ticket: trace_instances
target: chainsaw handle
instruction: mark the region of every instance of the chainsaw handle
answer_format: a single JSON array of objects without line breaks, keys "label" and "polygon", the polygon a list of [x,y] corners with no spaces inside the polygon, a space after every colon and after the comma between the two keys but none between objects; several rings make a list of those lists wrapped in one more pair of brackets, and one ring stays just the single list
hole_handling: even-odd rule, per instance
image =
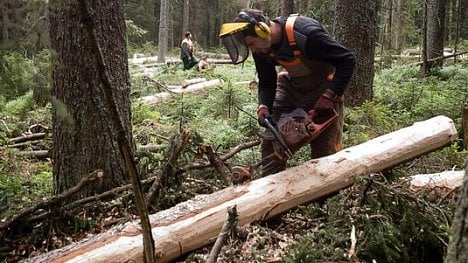
[{"label": "chainsaw handle", "polygon": [[329,126],[338,118],[338,114],[335,109],[332,109],[332,113],[330,117],[325,121],[321,123],[316,124],[318,123],[313,122],[313,118],[318,117],[317,115],[317,112],[313,109],[308,112],[308,113],[311,117],[312,121],[312,123],[308,125],[313,125],[314,133],[322,133],[320,132]]}]

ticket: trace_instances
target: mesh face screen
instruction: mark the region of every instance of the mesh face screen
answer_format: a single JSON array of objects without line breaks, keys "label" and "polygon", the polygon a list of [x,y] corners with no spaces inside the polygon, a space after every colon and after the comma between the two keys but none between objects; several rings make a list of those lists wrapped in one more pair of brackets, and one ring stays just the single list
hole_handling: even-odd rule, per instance
[{"label": "mesh face screen", "polygon": [[238,32],[236,33],[231,35],[227,35],[223,37],[222,38],[223,43],[227,50],[233,63],[238,64],[244,62],[247,58],[249,54],[249,50],[247,44],[245,43],[244,36],[243,32]]}]

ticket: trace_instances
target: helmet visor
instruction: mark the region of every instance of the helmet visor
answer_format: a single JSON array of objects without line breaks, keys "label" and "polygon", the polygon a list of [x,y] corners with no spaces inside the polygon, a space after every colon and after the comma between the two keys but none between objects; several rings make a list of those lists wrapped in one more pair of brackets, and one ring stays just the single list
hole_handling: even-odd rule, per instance
[{"label": "helmet visor", "polygon": [[249,49],[244,39],[245,35],[248,31],[249,25],[248,23],[227,23],[222,26],[220,34],[221,39],[228,52],[233,64],[238,64],[244,62],[247,58],[249,54]]}]

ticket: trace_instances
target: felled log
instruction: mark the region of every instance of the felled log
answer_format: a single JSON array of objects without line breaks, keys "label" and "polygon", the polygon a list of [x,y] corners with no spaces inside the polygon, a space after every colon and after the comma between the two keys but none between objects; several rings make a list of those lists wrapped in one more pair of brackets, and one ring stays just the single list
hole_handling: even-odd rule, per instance
[{"label": "felled log", "polygon": [[456,188],[462,186],[463,182],[463,177],[466,171],[444,171],[440,173],[424,174],[418,174],[411,177],[410,188],[415,191],[423,189],[433,189],[438,188],[451,190]]},{"label": "felled log", "polygon": [[207,80],[206,78],[193,78],[195,79],[190,79],[182,80],[181,82],[181,86],[184,88],[188,86],[188,85],[204,82],[208,81]]},{"label": "felled log", "polygon": [[24,134],[21,136],[9,139],[9,143],[15,144],[16,143],[20,143],[28,141],[32,141],[44,139],[46,134],[46,133],[41,132],[43,133]]},{"label": "felled log", "polygon": [[[308,161],[303,164],[243,185],[232,186],[209,195],[201,195],[167,210],[151,215],[152,231],[155,241],[157,262],[168,262],[198,248],[214,242],[227,216],[225,210],[236,204],[239,216],[237,223],[241,226],[255,221],[264,220],[283,213],[292,208],[315,200],[351,185],[354,177],[366,175],[384,170],[450,144],[458,136],[452,120],[442,115],[422,122],[418,122],[411,126],[379,137],[362,144],[348,148],[330,156]],[[84,242],[76,243],[28,260],[33,262],[143,262],[142,236],[138,222],[130,222],[124,225],[116,227],[104,233],[95,236]]]},{"label": "felled log", "polygon": [[47,150],[37,150],[33,151],[21,151],[17,154],[24,157],[32,158],[43,159],[49,158],[49,151]]},{"label": "felled log", "polygon": [[222,80],[218,79],[213,79],[215,80],[211,80],[199,83],[189,85],[185,87],[177,87],[170,89],[170,92],[163,92],[152,95],[139,98],[138,101],[142,103],[150,105],[172,98],[172,93],[191,93],[203,90],[209,88],[216,87],[222,84]]}]

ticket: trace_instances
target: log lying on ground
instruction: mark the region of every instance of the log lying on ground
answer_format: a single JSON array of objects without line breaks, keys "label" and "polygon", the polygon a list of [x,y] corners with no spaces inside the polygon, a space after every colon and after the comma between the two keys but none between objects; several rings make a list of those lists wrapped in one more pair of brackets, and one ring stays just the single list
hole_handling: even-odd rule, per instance
[{"label": "log lying on ground", "polygon": [[[354,177],[366,175],[384,170],[427,153],[446,146],[456,139],[457,133],[452,120],[441,115],[425,121],[416,123],[412,126],[393,132],[356,146],[348,148],[329,156],[309,161],[303,164],[243,185],[233,186],[209,195],[202,195],[167,210],[162,211],[150,216],[155,243],[158,262],[167,262],[175,259],[186,253],[214,242],[227,216],[226,208],[237,205],[239,225],[244,225],[255,221],[264,220],[283,213],[296,206],[310,202],[351,185]],[[138,222],[130,222],[122,226],[115,227],[86,241],[68,246],[31,259],[32,262],[143,262],[142,237]]]},{"label": "log lying on ground", "polygon": [[205,82],[208,80],[205,78],[196,78],[192,79],[188,79],[181,81],[181,86],[185,88],[186,87],[189,85],[195,84],[198,83]]},{"label": "log lying on ground", "polygon": [[190,93],[195,92],[209,88],[216,87],[222,84],[222,80],[218,79],[213,79],[215,80],[211,80],[199,83],[189,85],[185,87],[175,88],[171,89],[170,92],[163,92],[152,95],[139,98],[138,101],[142,103],[150,105],[153,104],[160,102],[167,99],[172,98],[172,93]]},{"label": "log lying on ground", "polygon": [[444,171],[440,173],[426,174],[418,174],[411,177],[410,186],[412,190],[431,189],[437,188],[454,189],[462,186],[463,182],[463,178],[466,171]]}]

